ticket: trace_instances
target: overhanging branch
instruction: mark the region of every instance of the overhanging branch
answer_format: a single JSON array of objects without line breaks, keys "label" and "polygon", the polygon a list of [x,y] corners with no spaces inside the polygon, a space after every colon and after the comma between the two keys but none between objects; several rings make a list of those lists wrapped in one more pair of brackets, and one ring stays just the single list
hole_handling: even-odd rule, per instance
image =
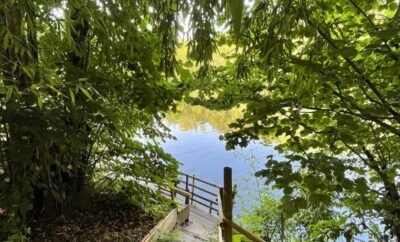
[{"label": "overhanging branch", "polygon": [[[383,107],[389,111],[394,117],[396,121],[400,123],[400,114],[394,110],[377,88],[373,82],[365,76],[362,70],[349,58],[339,53],[339,54],[351,67],[361,78],[367,85],[378,98],[380,101]],[[322,38],[326,40],[326,41],[330,46],[336,50],[340,50],[338,47],[328,35],[318,27],[315,24],[309,17],[306,13],[305,18],[306,22],[315,29],[316,29]]]}]

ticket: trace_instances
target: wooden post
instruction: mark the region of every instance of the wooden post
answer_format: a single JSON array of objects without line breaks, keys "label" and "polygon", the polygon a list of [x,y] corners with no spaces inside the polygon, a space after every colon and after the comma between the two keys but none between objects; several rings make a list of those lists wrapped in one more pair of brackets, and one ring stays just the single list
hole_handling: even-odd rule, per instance
[{"label": "wooden post", "polygon": [[233,187],[232,197],[232,201],[234,202],[236,194],[237,194],[237,184],[234,184]]},{"label": "wooden post", "polygon": [[171,187],[170,191],[171,199],[174,200],[174,198],[175,198],[173,189]]},{"label": "wooden post", "polygon": [[281,240],[282,242],[285,241],[285,221],[283,213],[281,213],[281,218],[280,216],[281,220]]},{"label": "wooden post", "polygon": [[195,174],[193,174],[192,187],[191,197],[192,197],[191,201],[191,205],[193,205],[194,196],[194,192],[195,186],[194,188],[195,182]]},{"label": "wooden post", "polygon": [[[223,207],[224,217],[229,220],[232,221],[232,212],[233,208],[232,197],[232,169],[229,167],[225,167],[224,170],[224,194],[223,198],[224,202],[223,203]],[[233,233],[231,224],[225,223],[224,224],[224,241],[227,242],[232,242]]]},{"label": "wooden post", "polygon": [[218,216],[220,220],[219,229],[218,228],[219,236],[219,242],[223,242],[224,234],[224,225],[223,218],[224,220],[223,203],[223,187],[220,187],[219,189],[219,193],[217,194],[218,206]]},{"label": "wooden post", "polygon": [[224,199],[223,187],[220,187],[219,189],[219,193],[221,200],[221,201],[218,202],[220,203],[222,208],[224,207],[223,201]]},{"label": "wooden post", "polygon": [[[186,173],[185,185],[185,189],[188,193],[189,191],[189,183],[188,185],[189,181],[189,178],[187,174]],[[188,205],[189,203],[189,201],[190,197],[188,196],[186,196],[185,200],[185,204]]]},{"label": "wooden post", "polygon": [[212,204],[213,206],[212,202],[210,202],[209,213],[212,214]]}]

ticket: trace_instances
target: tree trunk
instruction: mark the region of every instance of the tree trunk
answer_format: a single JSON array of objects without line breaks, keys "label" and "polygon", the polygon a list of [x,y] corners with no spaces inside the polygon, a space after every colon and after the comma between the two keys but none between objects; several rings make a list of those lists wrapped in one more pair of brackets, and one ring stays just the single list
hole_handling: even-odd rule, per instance
[{"label": "tree trunk", "polygon": [[[7,208],[14,211],[22,223],[25,221],[25,214],[31,209],[25,204],[32,204],[29,201],[32,195],[32,191],[33,173],[32,168],[34,164],[38,164],[34,154],[35,148],[32,142],[34,139],[34,134],[31,129],[32,124],[25,120],[32,120],[35,113],[31,108],[36,99],[28,89],[34,83],[37,76],[35,71],[28,73],[23,67],[30,66],[35,66],[38,60],[36,34],[35,15],[32,1],[27,1],[20,3],[4,4],[0,10],[0,16],[2,24],[7,30],[2,37],[4,42],[6,33],[9,40],[5,48],[2,47],[2,56],[0,65],[5,86],[13,91],[7,102],[3,111],[2,120],[7,137],[4,146],[4,161],[7,168],[6,172],[10,180],[8,191],[9,195],[15,194],[20,199],[11,201],[19,206]],[[21,94],[17,101],[15,93],[18,90]],[[25,51],[16,51],[16,46],[23,49]],[[6,197],[1,199],[9,199]]]},{"label": "tree trunk", "polygon": [[[82,6],[78,5],[70,4],[69,8],[70,10],[70,18],[74,24],[72,29],[74,30],[71,35],[75,49],[80,53],[72,52],[68,53],[68,60],[74,68],[67,70],[67,74],[66,79],[75,83],[79,78],[86,77],[89,60],[89,40],[88,36],[90,27],[87,17],[83,15],[81,10]],[[84,188],[88,170],[88,148],[90,145],[88,140],[85,140],[83,147],[76,152],[75,157],[76,161],[69,161],[75,164],[73,176],[69,180],[69,185],[71,188],[71,201],[75,203],[79,206],[80,200],[80,194]],[[79,132],[81,137],[89,137],[91,129],[87,122],[85,114],[82,119],[74,119],[73,117],[68,121],[68,125],[72,126],[77,132]],[[84,99],[83,100],[81,95],[76,97],[76,103],[79,104],[80,102],[84,103]],[[79,112],[79,106],[75,111]]]}]

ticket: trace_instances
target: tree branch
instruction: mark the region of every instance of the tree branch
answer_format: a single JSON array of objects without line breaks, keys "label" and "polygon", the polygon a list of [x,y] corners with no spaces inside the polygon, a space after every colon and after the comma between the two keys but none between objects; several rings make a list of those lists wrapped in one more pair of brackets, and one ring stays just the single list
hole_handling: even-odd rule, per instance
[{"label": "tree branch", "polygon": [[[367,19],[370,24],[374,29],[375,31],[379,31],[378,27],[374,24],[374,23],[362,9],[358,6],[354,0],[349,0],[352,5]],[[399,59],[398,57],[391,48],[388,44],[386,40],[384,39],[382,39],[384,43],[384,45],[388,50],[392,58],[396,61],[400,60]]]},{"label": "tree branch", "polygon": [[[339,53],[339,54],[352,68],[356,73],[360,75],[361,78],[368,86],[378,98],[382,104],[382,106],[386,109],[395,117],[396,121],[400,123],[400,114],[396,112],[386,100],[377,88],[372,81],[367,78],[366,77],[361,69],[351,60],[347,57]],[[326,40],[328,44],[334,48],[336,50],[340,50],[338,47],[329,36],[313,23],[309,17],[306,13],[305,18],[306,22],[315,29],[316,29],[322,38]]]},{"label": "tree branch", "polygon": [[387,129],[395,134],[400,137],[400,130],[399,130],[392,126],[384,122],[380,119],[367,113],[363,112],[361,108],[356,104],[352,102],[345,97],[339,92],[333,89],[330,90],[332,90],[334,95],[340,99],[345,105],[347,104],[357,110],[361,114],[358,114],[354,112],[349,108],[347,108],[348,111],[350,115],[353,115],[365,120],[372,121],[378,124],[383,127],[387,128]]}]

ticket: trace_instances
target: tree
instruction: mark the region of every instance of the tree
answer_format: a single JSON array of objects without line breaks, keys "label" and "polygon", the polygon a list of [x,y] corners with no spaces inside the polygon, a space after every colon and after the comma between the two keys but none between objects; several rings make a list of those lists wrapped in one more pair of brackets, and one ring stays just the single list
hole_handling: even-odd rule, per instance
[{"label": "tree", "polygon": [[0,209],[6,213],[5,219],[0,220],[1,241],[13,234],[26,234],[26,226],[32,218],[43,216],[55,216],[60,212],[79,206],[87,191],[96,186],[94,179],[105,172],[107,177],[99,178],[100,185],[104,181],[122,180],[136,188],[137,201],[143,200],[141,188],[133,177],[159,183],[175,178],[178,162],[158,146],[158,140],[170,138],[167,127],[162,124],[162,120],[168,110],[174,109],[176,100],[180,100],[184,89],[182,73],[187,72],[184,66],[179,67],[175,55],[179,41],[178,36],[182,28],[178,16],[191,15],[191,27],[194,34],[189,40],[190,56],[200,64],[207,64],[209,45],[204,46],[203,41],[212,45],[215,17],[221,7],[218,1],[191,1],[169,0],[165,1],[85,0],[61,0],[51,1],[7,0],[0,3],[0,187]]},{"label": "tree", "polygon": [[[225,109],[241,104],[247,104],[243,117],[231,125],[233,131],[224,135],[229,150],[237,146],[246,146],[250,140],[258,139],[266,135],[287,136],[287,141],[276,146],[276,150],[286,154],[286,159],[279,161],[269,158],[265,168],[257,174],[266,178],[284,192],[283,207],[289,216],[298,213],[303,209],[312,209],[328,203],[332,212],[340,210],[343,216],[341,230],[330,237],[344,236],[350,239],[354,234],[369,231],[381,242],[394,235],[400,241],[399,149],[400,139],[400,67],[400,34],[399,30],[400,4],[394,1],[357,1],[353,0],[325,1],[285,0],[271,1],[256,1],[243,18],[237,55],[227,61],[226,68],[214,69],[215,82],[201,89],[205,98],[191,98],[193,103],[216,109]],[[223,45],[230,36],[220,36]],[[378,224],[380,234],[370,226]]]}]

